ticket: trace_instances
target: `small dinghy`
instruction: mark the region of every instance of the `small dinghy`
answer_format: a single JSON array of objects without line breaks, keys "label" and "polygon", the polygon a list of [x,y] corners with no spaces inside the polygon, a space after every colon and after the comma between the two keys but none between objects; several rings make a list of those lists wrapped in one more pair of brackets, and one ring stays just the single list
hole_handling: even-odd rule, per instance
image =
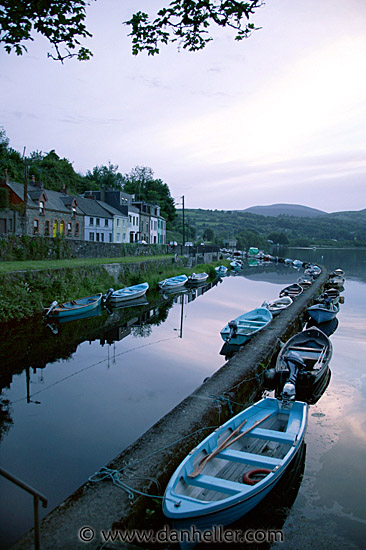
[{"label": "small dinghy", "polygon": [[62,304],[58,304],[57,301],[53,302],[50,307],[46,310],[45,315],[47,317],[52,317],[56,318],[67,317],[82,315],[89,312],[100,305],[102,300],[102,293],[98,293],[98,294],[90,296],[69,301]]},{"label": "small dinghy", "polygon": [[203,272],[202,273],[195,274],[197,273],[192,273],[188,278],[188,283],[192,285],[195,285],[206,282],[209,276],[207,273]]},{"label": "small dinghy", "polygon": [[127,287],[117,290],[110,289],[107,293],[104,299],[107,302],[115,303],[119,303],[124,301],[133,300],[144,296],[148,289],[150,285],[146,282],[140,284]]},{"label": "small dinghy", "polygon": [[308,276],[304,275],[305,276],[302,276],[297,279],[297,283],[304,288],[304,287],[308,287],[311,286],[314,281],[313,280],[311,277],[312,276]]},{"label": "small dinghy", "polygon": [[266,308],[271,312],[273,316],[277,316],[280,312],[288,308],[293,302],[293,301],[290,296],[284,296],[283,298],[279,298],[275,300],[268,302],[267,301],[263,302],[261,307],[265,307]]},{"label": "small dinghy", "polygon": [[215,266],[215,270],[217,274],[222,275],[227,274],[228,270],[229,269],[225,266],[221,265],[216,267]]},{"label": "small dinghy", "polygon": [[227,343],[234,345],[242,345],[256,334],[267,326],[272,321],[272,313],[265,307],[260,307],[239,316],[235,319],[227,324],[220,332],[222,339]]},{"label": "small dinghy", "polygon": [[168,483],[164,496],[163,509],[165,516],[172,519],[174,527],[181,529],[188,528],[192,525],[202,531],[216,525],[229,525],[249,512],[267,495],[280,479],[296,455],[303,441],[307,424],[307,404],[302,402],[264,398],[235,416],[212,433],[190,452],[178,467]]},{"label": "small dinghy", "polygon": [[330,321],[335,318],[338,313],[340,308],[339,303],[334,303],[331,298],[327,297],[323,302],[312,305],[307,310],[309,317],[313,319],[317,324],[319,324]]},{"label": "small dinghy", "polygon": [[185,285],[188,280],[187,276],[183,274],[184,275],[175,276],[164,280],[159,282],[158,285],[160,289],[167,290],[171,290],[179,288]]},{"label": "small dinghy", "polygon": [[299,295],[303,292],[303,287],[296,283],[293,284],[288,286],[281,290],[279,294],[279,297],[289,296],[293,298]]},{"label": "small dinghy", "polygon": [[332,344],[328,336],[321,331],[318,327],[312,327],[296,334],[286,342],[277,357],[275,369],[278,386],[282,388],[287,380],[291,377],[296,369],[296,387],[310,387],[319,382],[319,381],[327,371],[333,350]]}]

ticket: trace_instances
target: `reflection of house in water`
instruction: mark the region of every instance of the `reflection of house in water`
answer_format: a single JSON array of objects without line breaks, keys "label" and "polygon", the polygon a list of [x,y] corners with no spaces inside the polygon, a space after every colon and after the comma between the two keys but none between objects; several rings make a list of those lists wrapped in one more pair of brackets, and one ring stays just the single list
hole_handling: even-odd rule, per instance
[{"label": "reflection of house in water", "polygon": [[[155,324],[161,314],[161,308],[157,306],[155,307],[143,312],[141,315],[132,317],[122,324],[113,327],[109,329],[103,329],[103,335],[99,339],[102,346],[106,343],[110,345],[127,337],[133,330],[133,328],[139,327],[146,325]],[[138,335],[144,336],[143,330]]]}]

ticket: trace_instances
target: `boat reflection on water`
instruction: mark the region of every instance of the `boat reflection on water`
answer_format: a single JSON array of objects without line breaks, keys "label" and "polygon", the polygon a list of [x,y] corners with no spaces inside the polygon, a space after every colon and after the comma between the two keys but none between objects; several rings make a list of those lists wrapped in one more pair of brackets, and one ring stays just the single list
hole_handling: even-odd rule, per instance
[{"label": "boat reflection on water", "polygon": [[315,327],[319,328],[322,332],[328,336],[332,335],[337,329],[339,324],[339,320],[336,316],[335,318],[329,321],[321,323],[317,323],[312,319],[309,320],[306,325],[306,329],[310,328],[311,327]]},{"label": "boat reflection on water", "polygon": [[305,388],[301,388],[296,390],[296,399],[307,403],[310,405],[315,405],[323,395],[329,384],[331,379],[331,371],[329,367],[320,381],[310,390]]}]

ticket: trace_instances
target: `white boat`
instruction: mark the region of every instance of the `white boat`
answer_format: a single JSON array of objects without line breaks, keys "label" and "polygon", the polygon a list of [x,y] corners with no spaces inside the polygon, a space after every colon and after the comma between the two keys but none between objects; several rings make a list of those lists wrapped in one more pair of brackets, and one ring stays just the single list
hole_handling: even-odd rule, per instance
[{"label": "white boat", "polygon": [[206,282],[209,276],[207,273],[203,272],[201,273],[192,273],[188,278],[188,283],[191,284],[198,284]]},{"label": "white boat", "polygon": [[188,278],[186,275],[182,274],[182,275],[171,277],[159,282],[158,285],[160,289],[169,290],[176,289],[185,285],[188,280]]},{"label": "white boat", "polygon": [[243,344],[261,330],[265,328],[272,320],[272,314],[266,307],[260,307],[243,314],[227,324],[220,332],[222,339],[227,343],[235,345],[241,345]]},{"label": "white boat", "polygon": [[267,302],[268,301],[263,302],[261,307],[264,307],[268,309],[272,314],[274,316],[278,315],[280,312],[288,308],[293,302],[293,301],[290,296],[284,296],[284,297],[274,300]]},{"label": "white boat", "polygon": [[308,404],[297,401],[289,402],[271,398],[265,398],[252,405],[231,419],[204,439],[180,464],[168,483],[164,496],[163,509],[165,516],[172,519],[174,528],[185,529],[193,525],[201,531],[216,525],[229,525],[250,511],[267,495],[280,479],[296,455],[303,441],[307,424]]},{"label": "white boat", "polygon": [[309,276],[303,275],[305,276],[302,276],[297,279],[297,283],[303,287],[306,287],[311,286],[314,281],[310,275]]},{"label": "white boat", "polygon": [[146,282],[140,284],[127,287],[117,290],[110,289],[107,293],[105,297],[105,301],[113,303],[120,302],[137,299],[145,295],[150,285]]}]

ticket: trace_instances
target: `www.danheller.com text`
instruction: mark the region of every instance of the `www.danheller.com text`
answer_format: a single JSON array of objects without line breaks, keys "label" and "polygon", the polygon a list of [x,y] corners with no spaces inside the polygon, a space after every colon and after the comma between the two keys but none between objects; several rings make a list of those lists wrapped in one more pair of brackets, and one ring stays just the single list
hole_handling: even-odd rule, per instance
[{"label": "www.danheller.com text", "polygon": [[86,543],[96,539],[99,535],[101,542],[115,542],[117,541],[131,543],[165,543],[169,542],[174,543],[184,542],[199,543],[266,543],[284,542],[284,535],[282,530],[264,530],[258,529],[254,530],[226,529],[222,526],[214,526],[210,529],[199,530],[194,525],[187,529],[175,529],[165,526],[161,529],[157,531],[150,529],[146,530],[136,529],[124,530],[120,529],[112,530],[101,530],[99,534],[91,526],[85,526],[80,529],[78,534],[80,540]]}]

